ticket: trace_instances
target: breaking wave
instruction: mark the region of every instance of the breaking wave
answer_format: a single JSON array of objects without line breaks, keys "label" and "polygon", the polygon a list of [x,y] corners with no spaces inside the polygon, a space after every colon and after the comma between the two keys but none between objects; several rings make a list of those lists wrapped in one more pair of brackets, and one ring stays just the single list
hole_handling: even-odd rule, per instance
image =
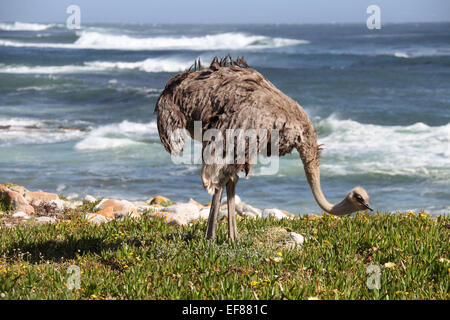
[{"label": "breaking wave", "polygon": [[169,58],[149,58],[145,60],[134,62],[108,61],[100,61],[86,62],[82,65],[43,66],[8,65],[4,66],[0,66],[0,73],[29,74],[48,74],[71,73],[82,73],[115,70],[136,70],[146,72],[179,72],[187,69],[192,63],[192,61],[185,61]]},{"label": "breaking wave", "polygon": [[44,121],[27,118],[0,118],[0,146],[22,144],[44,144],[75,140],[81,137],[87,133],[80,130],[64,130],[60,129],[56,126],[50,126]]},{"label": "breaking wave", "polygon": [[392,175],[409,175],[441,178],[450,178],[450,123],[442,126],[429,126],[420,122],[407,126],[386,126],[370,124],[364,124],[351,120],[340,120],[333,116],[321,120],[316,124],[319,132],[324,131],[331,132],[327,135],[319,138],[319,143],[324,144],[324,157],[333,159],[333,165],[328,164],[325,159],[320,166],[330,175],[339,175],[351,173],[361,174],[370,173]]},{"label": "breaking wave", "polygon": [[144,123],[138,123],[125,120],[120,123],[112,124],[101,126],[93,130],[82,140],[75,145],[75,150],[103,150],[142,144],[142,140],[143,138],[157,134],[157,127],[156,122]]},{"label": "breaking wave", "polygon": [[184,36],[178,37],[148,37],[144,38],[132,37],[125,35],[103,34],[98,32],[86,31],[81,31],[77,40],[73,43],[48,43],[24,42],[5,40],[0,40],[0,45],[6,46],[23,47],[59,48],[74,49],[124,50],[231,50],[254,49],[263,49],[297,45],[310,43],[305,40],[301,40],[281,38],[277,38],[255,35],[249,35],[242,33],[225,33],[193,37]]},{"label": "breaking wave", "polygon": [[48,24],[30,23],[19,22],[16,22],[12,23],[0,23],[0,30],[5,31],[40,31],[45,30],[54,26],[56,25],[52,24]]}]

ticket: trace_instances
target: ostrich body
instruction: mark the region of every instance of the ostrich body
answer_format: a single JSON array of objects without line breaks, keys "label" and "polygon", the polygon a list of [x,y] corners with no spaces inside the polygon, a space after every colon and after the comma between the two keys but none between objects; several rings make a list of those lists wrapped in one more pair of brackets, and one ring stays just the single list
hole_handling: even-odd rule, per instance
[{"label": "ostrich body", "polygon": [[[340,203],[334,205],[327,201],[321,189],[319,164],[320,150],[317,140],[317,134],[308,116],[298,103],[283,93],[257,71],[248,67],[244,60],[239,58],[235,62],[228,56],[219,61],[216,56],[208,69],[200,69],[200,63],[195,62],[195,69],[178,74],[167,83],[156,104],[157,124],[161,142],[169,153],[175,154],[182,151],[186,136],[174,134],[177,130],[185,130],[194,139],[194,121],[201,121],[202,130],[215,129],[223,133],[229,129],[263,129],[270,133],[274,130],[278,130],[278,156],[291,153],[293,149],[297,149],[303,164],[306,177],[316,202],[324,211],[334,215],[345,215],[357,211],[368,209],[372,210],[369,205],[369,197],[366,191],[360,187],[353,188]],[[213,195],[206,233],[208,240],[215,237],[219,210],[223,189],[226,188],[227,195],[229,239],[234,240],[238,238],[235,217],[235,190],[238,179],[238,173],[244,169],[247,177],[252,166],[248,159],[248,146],[246,145],[246,163],[218,164],[208,164],[203,160],[201,176],[204,187]],[[257,152],[268,147],[267,141],[257,141]],[[202,141],[204,151],[210,142]]]}]

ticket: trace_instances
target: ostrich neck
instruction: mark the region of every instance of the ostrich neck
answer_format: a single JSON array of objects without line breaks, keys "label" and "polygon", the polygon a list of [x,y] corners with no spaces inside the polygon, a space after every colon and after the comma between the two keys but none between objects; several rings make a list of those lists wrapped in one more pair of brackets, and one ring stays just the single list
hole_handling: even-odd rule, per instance
[{"label": "ostrich neck", "polygon": [[312,191],[314,197],[317,203],[324,211],[334,215],[343,215],[351,213],[355,210],[354,209],[350,202],[345,199],[337,204],[332,204],[328,202],[323,193],[321,188],[320,179],[320,170],[318,166],[314,167],[309,166],[305,166],[305,171],[307,179]]}]

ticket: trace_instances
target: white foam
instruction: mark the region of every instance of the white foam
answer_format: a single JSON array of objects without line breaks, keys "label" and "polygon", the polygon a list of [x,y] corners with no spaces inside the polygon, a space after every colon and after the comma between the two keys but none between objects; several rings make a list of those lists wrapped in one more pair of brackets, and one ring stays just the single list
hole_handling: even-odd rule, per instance
[{"label": "white foam", "polygon": [[139,140],[149,135],[157,134],[157,129],[156,122],[146,123],[138,123],[125,120],[120,123],[101,126],[93,130],[82,140],[75,145],[75,149],[80,150],[103,150],[124,147],[141,144]]},{"label": "white foam", "polygon": [[36,119],[24,118],[20,118],[14,117],[16,118],[0,118],[0,125],[3,126],[21,127],[30,126],[42,126],[43,122]]},{"label": "white foam", "polygon": [[175,59],[167,58],[149,58],[143,61],[133,62],[122,62],[100,61],[88,62],[84,64],[89,67],[100,69],[106,69],[133,70],[133,69],[142,71],[147,72],[177,72],[186,70],[192,63],[192,61],[183,61]]},{"label": "white foam", "polygon": [[99,71],[103,68],[93,66],[81,65],[74,65],[52,66],[35,66],[13,65],[6,66],[0,66],[0,73],[26,74],[49,74],[72,73],[82,73],[86,72]]},{"label": "white foam", "polygon": [[99,61],[87,62],[82,65],[43,66],[8,65],[0,66],[0,73],[27,74],[52,74],[75,73],[81,73],[96,72],[112,70],[138,70],[144,72],[179,72],[187,69],[192,63],[192,61],[184,61],[174,58],[149,58],[145,60],[136,62],[106,61]]},{"label": "white foam", "polygon": [[332,130],[328,136],[319,138],[319,143],[324,144],[325,149],[323,153],[324,157],[334,159],[330,162],[323,160],[321,166],[327,173],[339,175],[349,173],[379,173],[391,175],[415,175],[442,178],[450,178],[450,123],[442,126],[429,126],[423,123],[417,123],[407,126],[385,126],[369,124],[364,124],[351,120],[340,120],[333,116],[319,121],[318,127],[324,127]]},{"label": "white foam", "polygon": [[401,52],[395,52],[394,55],[395,57],[402,58],[410,58],[410,57],[407,53]]},{"label": "white foam", "polygon": [[304,40],[277,38],[255,35],[249,35],[242,33],[225,33],[193,37],[184,36],[180,37],[152,37],[142,38],[132,37],[125,35],[110,34],[88,31],[81,31],[78,38],[75,42],[70,44],[60,43],[34,43],[5,40],[0,40],[0,45],[6,46],[27,47],[61,48],[72,49],[90,49],[113,50],[231,50],[254,49],[273,48],[305,44],[310,43]]},{"label": "white foam", "polygon": [[62,130],[48,127],[44,122],[38,120],[26,118],[0,118],[0,126],[11,126],[7,129],[0,129],[0,145],[31,144],[40,144],[53,143],[73,140],[83,136],[87,133],[77,130]]},{"label": "white foam", "polygon": [[7,31],[40,31],[45,30],[54,26],[54,24],[49,24],[29,23],[19,22],[15,22],[13,23],[0,23],[0,30]]}]

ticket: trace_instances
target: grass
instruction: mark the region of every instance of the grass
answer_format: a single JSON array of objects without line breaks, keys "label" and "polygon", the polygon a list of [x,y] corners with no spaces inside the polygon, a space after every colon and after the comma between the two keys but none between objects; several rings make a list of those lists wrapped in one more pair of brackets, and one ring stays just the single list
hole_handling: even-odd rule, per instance
[{"label": "grass", "polygon": [[[411,214],[358,214],[352,218],[336,218],[326,215],[318,219],[299,217],[293,220],[256,220],[244,219],[237,222],[241,240],[236,243],[228,243],[226,222],[219,223],[217,241],[204,240],[205,220],[185,227],[176,227],[165,224],[162,219],[145,217],[140,220],[113,221],[99,226],[91,225],[79,216],[53,224],[33,226],[0,227],[0,296],[4,299],[309,299],[449,299],[449,242],[450,220],[448,216],[431,217]],[[301,249],[287,249],[274,231],[286,229],[300,233],[308,238]],[[380,266],[380,289],[368,289],[366,283],[371,275],[366,272],[369,265]],[[73,264],[80,268],[80,289],[69,290],[67,284],[72,275],[67,270]]]},{"label": "grass", "polygon": [[7,198],[6,193],[2,193],[4,194],[0,195],[0,213],[3,212],[10,212],[12,209],[12,205],[7,201],[6,196]]}]

